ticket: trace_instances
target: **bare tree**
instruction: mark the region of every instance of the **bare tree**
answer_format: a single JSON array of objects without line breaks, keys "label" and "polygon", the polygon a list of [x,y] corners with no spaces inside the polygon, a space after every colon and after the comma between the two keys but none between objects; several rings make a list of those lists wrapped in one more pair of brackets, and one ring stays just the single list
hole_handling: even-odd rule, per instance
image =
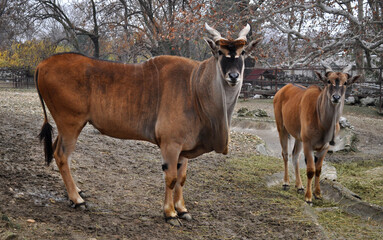
[{"label": "bare tree", "polygon": [[86,14],[83,15],[87,17],[82,19],[82,22],[75,22],[60,4],[60,3],[54,0],[36,0],[35,10],[34,17],[40,20],[53,19],[59,23],[60,23],[64,30],[67,35],[67,39],[74,47],[78,51],[82,52],[79,41],[79,36],[87,36],[91,41],[93,45],[93,53],[94,57],[99,58],[100,54],[99,33],[99,26],[97,14],[98,14],[97,7],[95,1],[91,0],[75,4],[72,8],[75,7],[83,10]]},{"label": "bare tree", "polygon": [[33,36],[34,31],[34,27],[33,23],[28,16],[28,10],[30,6],[29,2],[26,0],[15,1],[1,0],[0,3],[0,47],[9,47],[13,41],[16,41],[22,38],[27,39]]},{"label": "bare tree", "polygon": [[[380,24],[381,16],[376,14],[381,12],[381,4],[373,1],[369,4],[370,6],[363,5],[363,1],[328,1],[318,0],[314,1],[297,0],[293,1],[277,1],[269,2],[266,7],[259,11],[260,17],[266,20],[270,29],[275,29],[288,36],[283,40],[288,44],[287,49],[289,54],[288,58],[279,59],[279,64],[286,64],[292,67],[299,65],[306,65],[316,61],[322,58],[326,58],[330,56],[338,55],[342,57],[354,55],[358,66],[363,66],[363,60],[367,61],[367,66],[371,66],[371,60],[368,56],[382,53],[383,31],[376,26]],[[353,9],[355,6],[358,11],[357,18]],[[292,42],[300,47],[292,48]],[[290,20],[286,20],[286,16],[290,16]],[[290,59],[287,63],[285,59]]]}]

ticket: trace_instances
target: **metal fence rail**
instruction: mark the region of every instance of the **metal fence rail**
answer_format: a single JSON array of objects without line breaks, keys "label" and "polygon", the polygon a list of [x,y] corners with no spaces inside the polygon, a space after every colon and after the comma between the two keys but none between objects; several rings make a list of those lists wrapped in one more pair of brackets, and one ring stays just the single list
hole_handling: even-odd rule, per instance
[{"label": "metal fence rail", "polygon": [[[318,78],[315,73],[315,71],[324,74],[324,68],[312,67],[306,67],[304,68],[297,68],[293,69],[281,68],[246,68],[243,85],[241,93],[244,98],[252,97],[257,94],[267,97],[272,96],[283,86],[289,83],[299,84],[305,86],[316,85],[323,86],[323,83]],[[364,69],[354,69],[349,73],[353,76],[358,74],[356,73],[361,71],[366,73],[363,79],[353,84],[351,88],[348,88],[346,95],[349,96],[355,96],[360,98],[369,97],[379,98],[379,113],[382,113],[382,70],[383,68],[366,68]]]},{"label": "metal fence rail", "polygon": [[30,69],[26,68],[0,68],[0,88],[29,88],[34,87],[34,83],[33,78],[30,73]]}]

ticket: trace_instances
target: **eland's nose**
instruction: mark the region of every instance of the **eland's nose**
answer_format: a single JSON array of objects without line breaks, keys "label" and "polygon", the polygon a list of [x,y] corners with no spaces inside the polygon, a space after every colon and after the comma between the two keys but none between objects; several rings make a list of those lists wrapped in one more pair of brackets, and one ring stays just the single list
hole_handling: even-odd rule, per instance
[{"label": "eland's nose", "polygon": [[333,98],[334,102],[339,102],[339,101],[341,97],[340,95],[333,95]]},{"label": "eland's nose", "polygon": [[235,80],[239,77],[239,73],[233,72],[235,73],[230,73],[228,74],[231,80]]}]

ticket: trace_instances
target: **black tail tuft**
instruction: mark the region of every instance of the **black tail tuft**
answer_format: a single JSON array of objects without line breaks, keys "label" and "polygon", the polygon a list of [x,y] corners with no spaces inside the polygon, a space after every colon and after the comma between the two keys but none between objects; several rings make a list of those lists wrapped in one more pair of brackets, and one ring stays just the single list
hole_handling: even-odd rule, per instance
[{"label": "black tail tuft", "polygon": [[42,127],[40,134],[38,136],[41,143],[44,139],[44,145],[45,159],[48,166],[49,166],[53,158],[53,154],[52,137],[53,129],[51,125],[47,122],[45,122]]}]

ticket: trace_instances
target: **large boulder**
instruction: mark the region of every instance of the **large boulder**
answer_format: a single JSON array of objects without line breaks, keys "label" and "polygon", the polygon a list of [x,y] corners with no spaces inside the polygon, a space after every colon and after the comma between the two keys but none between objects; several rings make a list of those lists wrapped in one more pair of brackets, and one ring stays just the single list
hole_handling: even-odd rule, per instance
[{"label": "large boulder", "polygon": [[375,98],[369,97],[367,97],[360,100],[362,106],[371,106],[375,105],[375,100],[376,102]]},{"label": "large boulder", "polygon": [[354,129],[354,128],[348,120],[344,117],[340,117],[339,122],[341,128],[347,128]]},{"label": "large boulder", "polygon": [[339,122],[341,128],[339,133],[337,137],[335,139],[335,146],[330,146],[329,151],[330,152],[331,152],[344,151],[342,150],[348,151],[352,150],[353,141],[355,140],[355,134],[353,131],[354,128],[350,123],[345,117],[340,117]]},{"label": "large boulder", "polygon": [[352,105],[354,105],[356,102],[356,100],[354,96],[351,96],[346,99],[345,100],[345,104]]}]

